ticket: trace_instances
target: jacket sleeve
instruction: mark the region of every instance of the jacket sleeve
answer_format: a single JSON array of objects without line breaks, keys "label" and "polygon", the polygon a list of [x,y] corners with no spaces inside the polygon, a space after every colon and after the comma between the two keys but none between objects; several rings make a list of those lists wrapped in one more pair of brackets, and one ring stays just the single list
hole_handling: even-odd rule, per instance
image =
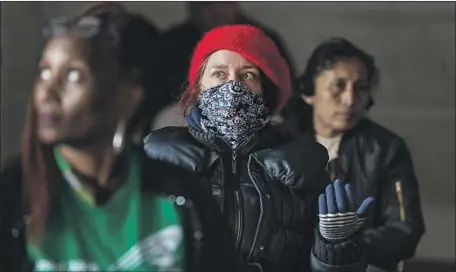
[{"label": "jacket sleeve", "polygon": [[186,233],[186,259],[188,267],[186,272],[210,272],[214,271],[227,272],[235,271],[235,251],[231,249],[235,243],[229,226],[223,217],[216,201],[212,196],[211,189],[199,175],[169,163],[165,162],[154,161],[154,163],[145,166],[146,175],[152,178],[149,180],[160,180],[160,182],[155,182],[148,184],[150,192],[163,192],[169,195],[181,195],[189,198],[184,203],[187,208],[183,214]]},{"label": "jacket sleeve", "polygon": [[417,246],[425,230],[420,200],[419,188],[412,161],[409,150],[405,142],[401,138],[391,145],[386,158],[386,168],[385,175],[382,180],[384,182],[376,201],[375,224],[380,227],[368,230],[364,234],[364,239],[366,252],[366,256],[368,263],[384,269],[392,269],[396,267],[397,263],[413,256]]}]

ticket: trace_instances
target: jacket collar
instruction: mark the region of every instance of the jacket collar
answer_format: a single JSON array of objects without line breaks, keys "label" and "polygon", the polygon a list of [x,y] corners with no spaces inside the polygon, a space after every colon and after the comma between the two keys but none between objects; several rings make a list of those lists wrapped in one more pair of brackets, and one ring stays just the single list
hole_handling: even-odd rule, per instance
[{"label": "jacket collar", "polygon": [[[283,142],[291,138],[292,133],[288,126],[278,126],[268,125],[256,135],[252,136],[243,143],[238,151],[240,155],[246,155],[263,149],[270,148],[283,144]],[[213,150],[220,154],[231,153],[233,152],[230,146],[220,137],[214,133],[210,132],[206,132],[189,126],[189,132],[196,141]]]}]

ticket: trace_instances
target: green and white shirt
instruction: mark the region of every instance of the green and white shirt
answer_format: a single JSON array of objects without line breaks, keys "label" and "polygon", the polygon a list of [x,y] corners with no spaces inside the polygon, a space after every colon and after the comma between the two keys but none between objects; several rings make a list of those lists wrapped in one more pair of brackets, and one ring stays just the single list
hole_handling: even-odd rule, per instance
[{"label": "green and white shirt", "polygon": [[68,164],[56,150],[55,156],[60,169],[67,180],[61,187],[61,199],[59,211],[49,218],[47,223],[43,241],[40,246],[29,243],[28,248],[29,257],[35,262],[35,271],[155,271],[180,272],[184,271],[185,258],[184,245],[184,235],[180,214],[176,207],[164,197],[158,196],[142,196],[140,189],[140,175],[138,157],[133,155],[130,164],[130,173],[127,181],[112,197],[108,202],[101,206],[93,205],[93,198],[83,190],[83,186],[70,185],[78,180],[68,180],[72,173]]}]

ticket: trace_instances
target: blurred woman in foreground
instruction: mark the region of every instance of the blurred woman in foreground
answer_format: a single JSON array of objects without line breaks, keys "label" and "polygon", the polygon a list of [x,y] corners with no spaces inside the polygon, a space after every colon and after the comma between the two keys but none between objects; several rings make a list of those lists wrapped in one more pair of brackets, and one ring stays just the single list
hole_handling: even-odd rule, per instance
[{"label": "blurred woman in foreground", "polygon": [[43,52],[39,67],[39,74],[33,92],[20,159],[7,166],[0,174],[0,271],[9,271],[231,271],[229,254],[216,249],[223,247],[229,236],[220,223],[218,213],[204,189],[193,186],[193,175],[171,165],[147,159],[133,141],[134,134],[142,129],[144,111],[151,113],[158,108],[162,93],[156,91],[154,36],[149,35],[150,25],[144,18],[127,13],[122,8],[102,5],[73,20],[66,20],[53,24],[49,30],[50,37]]}]

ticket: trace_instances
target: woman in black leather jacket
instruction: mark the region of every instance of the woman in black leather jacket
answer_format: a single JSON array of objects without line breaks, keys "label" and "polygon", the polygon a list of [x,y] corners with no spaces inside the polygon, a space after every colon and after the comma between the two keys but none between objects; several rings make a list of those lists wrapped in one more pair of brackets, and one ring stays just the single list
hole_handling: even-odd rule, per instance
[{"label": "woman in black leather jacket", "polygon": [[157,52],[150,51],[155,42],[155,36],[150,36],[150,26],[146,20],[118,8],[102,5],[74,19],[56,22],[49,29],[50,37],[43,52],[27,118],[21,156],[4,167],[0,174],[0,271],[22,272],[39,271],[166,271],[205,272],[222,271],[231,272],[234,259],[229,251],[217,250],[232,244],[231,236],[208,190],[196,187],[196,175],[175,166],[147,158],[142,147],[134,142],[133,135],[140,132],[141,125],[146,118],[143,111],[157,112],[161,94],[155,90],[156,80],[153,67]]},{"label": "woman in black leather jacket", "polygon": [[293,142],[294,136],[270,124],[271,115],[282,107],[290,93],[289,69],[272,41],[257,28],[245,25],[231,25],[217,28],[206,33],[195,49],[189,71],[189,87],[182,98],[189,128],[167,127],[154,132],[145,139],[145,150],[149,157],[179,166],[200,176],[203,185],[212,189],[212,193],[231,228],[235,239],[234,249],[237,256],[238,271],[289,272],[322,271],[365,271],[365,266],[362,260],[362,250],[358,243],[355,226],[348,235],[341,229],[342,238],[334,241],[330,235],[323,237],[317,227],[317,197],[328,183],[325,168],[328,159],[325,148],[304,136]]},{"label": "woman in black leather jacket", "polygon": [[404,140],[394,133],[365,117],[365,114],[374,103],[372,93],[378,80],[378,72],[373,58],[343,38],[335,38],[323,42],[316,48],[309,59],[306,69],[297,81],[296,90],[300,96],[291,99],[283,113],[284,117],[291,120],[301,132],[316,140],[328,149],[330,160],[327,168],[332,179],[347,179],[354,185],[356,202],[360,202],[368,195],[373,195],[377,198],[375,208],[367,222],[363,238],[368,264],[380,268],[385,271],[395,271],[402,266],[401,261],[412,257],[425,229],[422,214],[418,184],[409,150]]}]

